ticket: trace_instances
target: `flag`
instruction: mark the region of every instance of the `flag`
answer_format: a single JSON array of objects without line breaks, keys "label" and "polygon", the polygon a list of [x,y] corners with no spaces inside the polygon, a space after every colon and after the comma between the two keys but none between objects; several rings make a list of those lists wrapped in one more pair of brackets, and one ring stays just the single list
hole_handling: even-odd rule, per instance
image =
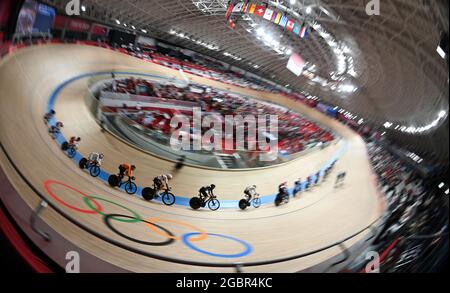
[{"label": "flag", "polygon": [[257,5],[255,11],[255,13],[254,14],[258,16],[263,17],[265,13],[266,9],[266,7],[261,5]]},{"label": "flag", "polygon": [[270,20],[271,22],[275,23],[278,13],[277,13],[274,11]]},{"label": "flag", "polygon": [[300,24],[296,23],[295,24],[295,25],[293,29],[293,33],[297,35],[298,35],[300,34],[301,26]]},{"label": "flag", "polygon": [[235,21],[232,19],[231,18],[228,22],[228,27],[231,29],[235,29],[236,25]]},{"label": "flag", "polygon": [[235,13],[241,12],[242,9],[244,5],[244,2],[241,2],[237,3],[233,9],[233,12],[237,12]]},{"label": "flag", "polygon": [[268,8],[267,8],[263,17],[263,18],[267,20],[271,20],[274,13],[274,11]]},{"label": "flag", "polygon": [[234,4],[230,3],[232,4],[229,4],[229,5],[226,12],[226,19],[228,20],[230,17],[232,13],[234,8]]},{"label": "flag", "polygon": [[288,17],[285,15],[283,15],[280,20],[278,24],[284,28],[286,25],[288,21]]},{"label": "flag", "polygon": [[279,12],[279,13],[276,14],[276,17],[274,21],[275,24],[279,24],[281,18],[283,14]]},{"label": "flag", "polygon": [[301,38],[305,38],[308,34],[308,29],[307,25],[303,25],[300,31],[299,35]]},{"label": "flag", "polygon": [[293,19],[289,19],[287,23],[286,28],[288,31],[292,31],[294,27],[295,23]]},{"label": "flag", "polygon": [[243,7],[241,12],[243,13],[247,13],[249,8],[250,8],[250,6],[249,1],[246,1]]},{"label": "flag", "polygon": [[258,6],[254,3],[252,3],[249,8],[248,13],[250,14],[254,14],[256,9],[256,6]]}]

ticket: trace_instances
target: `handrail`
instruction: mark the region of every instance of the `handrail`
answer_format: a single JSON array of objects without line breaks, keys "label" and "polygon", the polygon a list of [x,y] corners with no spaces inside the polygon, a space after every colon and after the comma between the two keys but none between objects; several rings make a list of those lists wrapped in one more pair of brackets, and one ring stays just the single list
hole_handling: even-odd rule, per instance
[{"label": "handrail", "polygon": [[159,260],[179,264],[203,267],[230,268],[261,266],[275,264],[299,259],[324,251],[339,245],[355,237],[372,228],[382,217],[378,218],[365,228],[341,240],[334,243],[318,249],[305,253],[293,256],[270,260],[242,263],[215,263],[191,261],[163,256],[145,251],[132,247],[101,234],[76,220],[64,212],[49,200],[27,179],[14,162],[5,148],[2,142],[0,142],[0,147],[8,160],[17,173],[22,179],[40,198],[48,203],[48,206],[75,225],[102,240],[126,250],[148,257]]}]

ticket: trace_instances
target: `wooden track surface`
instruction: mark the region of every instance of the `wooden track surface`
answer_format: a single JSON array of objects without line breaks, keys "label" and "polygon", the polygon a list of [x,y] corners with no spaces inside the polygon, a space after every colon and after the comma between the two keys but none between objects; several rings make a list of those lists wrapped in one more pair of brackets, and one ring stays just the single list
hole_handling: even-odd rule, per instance
[{"label": "wooden track surface", "polygon": [[[240,199],[245,186],[256,183],[261,196],[275,193],[280,182],[287,181],[291,184],[299,177],[305,178],[315,172],[343,146],[347,147],[329,180],[313,190],[292,201],[289,205],[278,208],[268,206],[243,212],[237,210],[195,211],[181,207],[166,207],[156,203],[149,203],[109,187],[82,171],[60,151],[58,146],[49,136],[42,119],[50,95],[58,85],[71,78],[82,74],[103,71],[129,71],[181,78],[177,71],[104,49],[77,45],[48,45],[23,49],[1,61],[0,68],[0,141],[11,158],[30,183],[73,218],[108,238],[146,252],[186,260],[220,263],[264,261],[305,253],[341,240],[369,225],[381,216],[383,207],[371,172],[364,142],[353,132],[339,123],[312,109],[281,96],[232,86],[194,76],[188,75],[192,81],[253,96],[262,100],[272,101],[295,110],[329,127],[343,137],[341,141],[322,151],[312,153],[288,164],[263,170],[247,171],[216,171],[187,167],[175,176],[173,192],[187,197],[194,196],[201,185],[215,183],[218,187],[217,193],[220,199]],[[119,236],[106,227],[100,215],[79,213],[62,205],[49,196],[44,186],[45,180],[57,180],[78,189],[91,196],[97,196],[125,206],[140,214],[144,219],[155,218],[185,222],[209,233],[225,234],[248,242],[253,248],[252,253],[242,258],[227,259],[210,256],[191,250],[178,240],[168,246],[149,246],[136,243]],[[106,133],[102,133],[84,103],[87,84],[86,78],[71,83],[62,90],[56,102],[57,119],[65,123],[64,136],[76,135],[82,137],[80,152],[85,155],[92,151],[103,152],[106,156],[103,168],[112,173],[116,171],[119,164],[129,162],[137,165],[136,177],[139,186],[149,185],[153,177],[171,170],[174,164],[150,156],[131,147]],[[212,268],[177,264],[153,259],[124,249],[100,239],[73,224],[51,208],[41,215],[45,222],[64,237],[82,249],[110,263],[131,271],[142,272],[230,272],[230,268]],[[308,268],[339,254],[341,249],[336,247],[301,259],[277,264],[246,268],[245,272],[293,272]],[[19,177],[1,153],[0,163],[12,184],[31,208],[38,204],[39,198]],[[126,234],[145,241],[160,242],[167,239],[155,233],[143,223],[126,223],[111,221],[114,227]],[[198,247],[215,253],[232,254],[242,251],[242,244],[209,235],[205,240],[192,243]],[[52,190],[64,201],[81,209],[88,209],[79,194],[61,186],[52,186]],[[193,230],[171,222],[157,222],[178,237]],[[131,215],[129,211],[112,204],[99,200],[106,213]],[[337,171],[348,171],[345,186],[336,190],[332,185]],[[364,233],[344,243],[349,246],[364,237]]]}]

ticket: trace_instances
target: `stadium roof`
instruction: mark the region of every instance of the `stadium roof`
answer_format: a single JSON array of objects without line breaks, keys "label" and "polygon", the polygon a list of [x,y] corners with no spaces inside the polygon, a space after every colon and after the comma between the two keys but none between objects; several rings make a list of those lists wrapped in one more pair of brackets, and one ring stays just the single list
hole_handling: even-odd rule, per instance
[{"label": "stadium roof", "polygon": [[[267,5],[273,10],[285,12],[300,23],[306,22],[310,33],[303,39],[262,18],[247,14],[235,14],[236,24],[234,29],[229,28],[225,16],[228,0],[82,0],[85,9],[83,17],[167,41],[205,54],[280,83],[293,89],[305,91],[355,114],[366,121],[385,128],[388,135],[404,145],[421,152],[431,152],[448,159],[448,64],[437,52],[443,33],[448,33],[448,0],[380,0],[380,15],[369,16],[366,12],[366,4],[370,1],[354,0],[309,0],[249,1]],[[306,67],[313,75],[298,77],[285,68],[291,51],[299,53],[307,63]],[[59,0],[46,0],[48,4],[64,9],[67,1]]]}]

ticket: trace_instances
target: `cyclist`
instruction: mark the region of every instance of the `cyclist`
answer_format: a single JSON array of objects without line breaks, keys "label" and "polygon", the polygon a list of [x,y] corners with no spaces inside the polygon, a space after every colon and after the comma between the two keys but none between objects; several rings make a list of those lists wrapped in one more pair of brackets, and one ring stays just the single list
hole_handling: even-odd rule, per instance
[{"label": "cyclist", "polygon": [[288,184],[287,182],[283,182],[283,183],[279,185],[279,192],[276,198],[276,201],[282,202],[289,198],[289,193]]},{"label": "cyclist", "polygon": [[51,119],[53,119],[56,113],[54,110],[51,110],[51,111],[47,113],[44,115],[44,119],[46,123],[49,123]]},{"label": "cyclist", "polygon": [[321,177],[321,172],[319,171],[316,175],[314,183],[316,185],[318,185]]},{"label": "cyclist", "polygon": [[59,134],[61,130],[64,126],[62,122],[58,122],[54,125],[50,126],[49,131],[50,134]]},{"label": "cyclist", "polygon": [[214,197],[214,196],[213,192],[216,187],[214,184],[212,184],[208,186],[204,186],[200,188],[199,192],[199,196],[202,201],[206,202],[206,200],[210,197]]},{"label": "cyclist", "polygon": [[313,183],[312,176],[308,176],[307,179],[306,191],[307,190],[308,190],[313,187]]},{"label": "cyclist", "polygon": [[302,192],[303,182],[302,184],[302,179],[300,178],[295,182],[294,195],[295,197],[298,193]]},{"label": "cyclist", "polygon": [[102,154],[97,153],[93,152],[94,153],[90,153],[88,157],[88,165],[98,165],[96,166],[101,167],[103,159],[104,159],[104,155]]},{"label": "cyclist", "polygon": [[120,165],[119,168],[119,173],[118,177],[119,177],[121,181],[123,179],[125,175],[129,177],[130,179],[133,177],[133,173],[136,169],[136,166],[124,163],[125,164]]},{"label": "cyclist", "polygon": [[169,174],[164,174],[156,177],[153,180],[155,188],[155,190],[157,193],[165,189],[170,190],[171,188],[169,185],[169,181],[173,179],[173,175]]},{"label": "cyclist", "polygon": [[280,184],[278,188],[279,188],[279,194],[282,195],[288,195],[288,183],[286,182],[282,182],[284,183]]},{"label": "cyclist", "polygon": [[181,170],[184,166],[186,158],[187,157],[183,155],[183,156],[179,158],[175,167],[176,170]]},{"label": "cyclist", "polygon": [[253,185],[248,187],[244,190],[245,197],[246,195],[246,199],[249,203],[251,201],[253,197],[257,197],[259,195],[256,192],[257,185]]},{"label": "cyclist", "polygon": [[346,172],[342,172],[338,174],[337,177],[335,184],[335,186],[337,186],[344,183],[345,178],[346,176]]},{"label": "cyclist", "polygon": [[76,137],[74,136],[70,138],[68,145],[69,148],[73,148],[74,150],[78,150],[79,146],[80,141],[81,143],[81,139],[80,137]]}]

